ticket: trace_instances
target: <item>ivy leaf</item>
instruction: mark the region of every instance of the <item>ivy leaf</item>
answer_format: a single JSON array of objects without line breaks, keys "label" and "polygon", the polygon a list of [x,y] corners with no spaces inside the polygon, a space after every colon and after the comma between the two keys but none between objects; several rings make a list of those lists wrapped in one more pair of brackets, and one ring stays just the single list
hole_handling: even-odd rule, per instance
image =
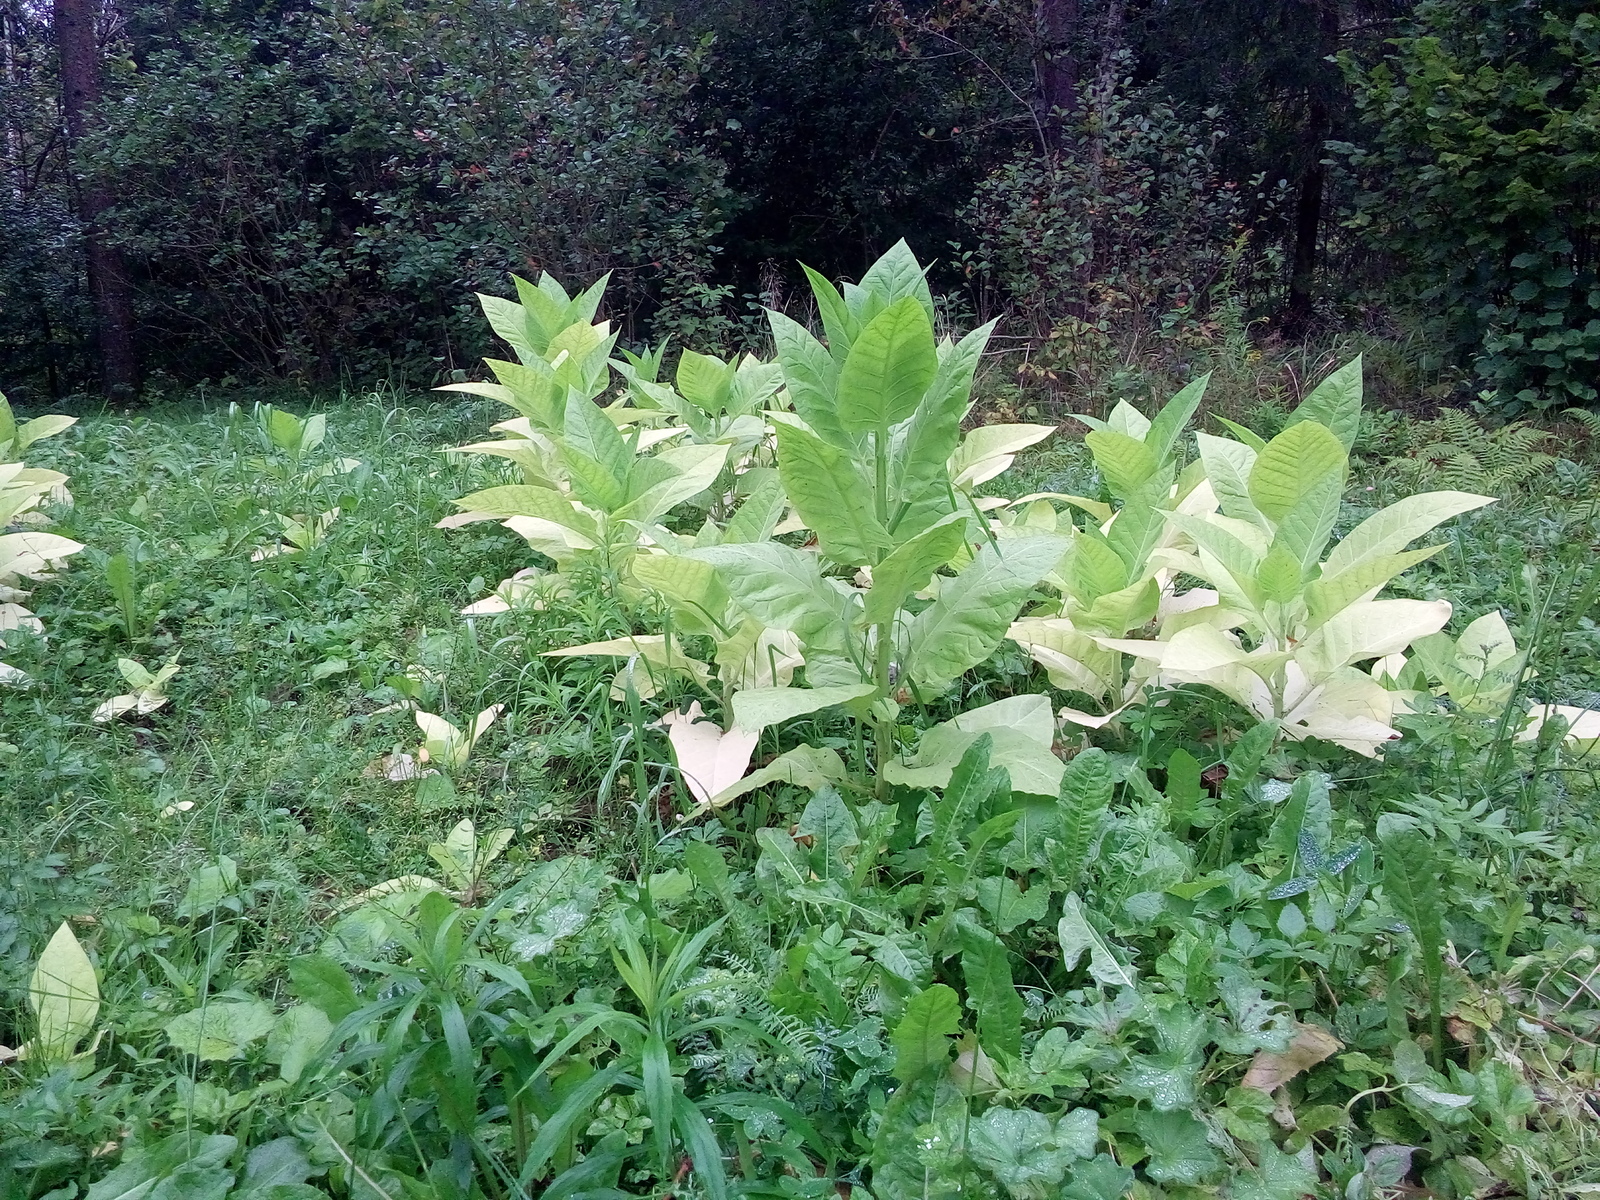
[{"label": "ivy leaf", "polygon": [[982,877],[976,884],[978,902],[989,917],[992,927],[1001,934],[1009,934],[1021,924],[1043,920],[1048,909],[1049,889],[1038,884],[1024,893],[1010,877]]},{"label": "ivy leaf", "polygon": [[1318,1191],[1318,1178],[1315,1172],[1307,1168],[1295,1157],[1282,1153],[1270,1142],[1261,1142],[1255,1146],[1258,1163],[1257,1168],[1236,1173],[1231,1181],[1231,1200],[1299,1200]]},{"label": "ivy leaf", "polygon": [[969,1150],[974,1160],[1003,1185],[1015,1200],[1052,1200],[1071,1163],[1092,1153],[1097,1137],[1098,1114],[1091,1110],[1077,1109],[1055,1122],[1037,1111],[994,1107],[971,1124]]},{"label": "ivy leaf", "polygon": [[1107,1154],[1101,1153],[1086,1162],[1073,1166],[1067,1181],[1058,1194],[1060,1200],[1119,1200],[1127,1195],[1134,1182],[1134,1173],[1129,1169],[1121,1166]]},{"label": "ivy leaf", "polygon": [[201,1008],[171,1018],[163,1025],[170,1043],[179,1050],[205,1061],[226,1061],[242,1058],[247,1047],[272,1032],[277,1021],[270,1006],[262,1001],[237,1001],[213,1000]]},{"label": "ivy leaf", "polygon": [[1146,1173],[1157,1182],[1197,1185],[1223,1165],[1216,1151],[1208,1142],[1205,1126],[1185,1111],[1151,1112],[1140,1111],[1135,1121],[1135,1130],[1150,1156],[1145,1166]]}]

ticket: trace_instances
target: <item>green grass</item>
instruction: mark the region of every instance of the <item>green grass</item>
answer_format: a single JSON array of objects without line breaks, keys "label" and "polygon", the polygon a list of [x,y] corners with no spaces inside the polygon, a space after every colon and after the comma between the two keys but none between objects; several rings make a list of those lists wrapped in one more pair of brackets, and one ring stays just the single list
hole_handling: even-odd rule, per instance
[{"label": "green grass", "polygon": [[[465,619],[459,610],[532,560],[521,540],[492,522],[439,531],[454,498],[505,479],[497,460],[440,453],[481,437],[503,411],[487,404],[381,395],[330,400],[326,444],[299,464],[269,447],[249,411],[199,403],[88,418],[29,457],[70,474],[76,507],[55,511],[58,531],[90,547],[33,598],[49,641],[11,635],[5,659],[34,676],[31,688],[0,691],[0,859],[0,1042],[23,1037],[31,960],[57,923],[71,917],[96,950],[115,1047],[95,1060],[110,1080],[0,1085],[0,1130],[81,1147],[200,1129],[320,1144],[309,1118],[357,1136],[348,1096],[372,1133],[367,1164],[389,1188],[410,1171],[392,1113],[359,1086],[361,1061],[328,1090],[279,1106],[259,1045],[239,1062],[195,1063],[166,1045],[164,1023],[199,1004],[261,997],[280,1007],[307,993],[288,965],[319,949],[349,896],[391,877],[438,871],[427,849],[461,819],[517,833],[485,892],[536,879],[539,862],[573,852],[615,873],[614,902],[640,914],[654,949],[725,917],[699,976],[717,987],[662,1020],[738,1012],[752,1030],[749,1042],[673,1034],[677,1073],[699,1089],[769,1090],[800,1107],[822,1132],[799,1162],[862,1162],[867,1118],[904,1121],[908,1147],[938,1122],[886,1106],[893,981],[869,965],[900,946],[924,955],[896,889],[926,867],[908,832],[886,848],[882,882],[854,882],[852,915],[789,904],[757,833],[829,826],[794,789],[776,789],[678,839],[659,837],[671,812],[633,797],[634,759],[665,781],[659,745],[636,746],[628,709],[607,699],[615,663],[539,658],[542,650],[627,632],[627,618],[594,587],[558,611]],[[1284,778],[1319,767],[1333,778],[1333,842],[1366,845],[1337,887],[1360,902],[1385,880],[1372,855],[1402,819],[1433,837],[1451,955],[1445,1011],[1479,1012],[1540,1083],[1531,1134],[1427,1125],[1426,1112],[1378,1104],[1387,1056],[1427,1009],[1408,950],[1371,911],[1308,950],[1280,898],[1197,890],[1194,901],[1219,906],[1211,944],[1174,916],[1153,927],[1131,913],[1175,879],[1281,882],[1304,847],[1257,795],[1203,832],[1163,832],[1161,795],[1124,790],[1078,883],[1166,1011],[1225,1012],[1211,988],[1253,939],[1288,938],[1258,979],[1303,1016],[1336,1029],[1352,1056],[1295,1085],[1299,1113],[1362,1102],[1363,1138],[1435,1147],[1429,1186],[1446,1187],[1445,1157],[1505,1145],[1536,1148],[1533,1165],[1495,1160],[1496,1177],[1577,1182],[1600,1169],[1584,1098],[1583,1037],[1600,1040],[1591,971],[1600,937],[1600,857],[1590,848],[1600,792],[1588,761],[1513,748],[1513,729],[1431,715],[1408,720],[1408,735],[1379,763],[1305,745],[1280,747],[1263,769]],[[1594,467],[1584,447],[1439,534],[1447,549],[1400,581],[1393,594],[1453,599],[1456,628],[1497,606],[1532,659],[1527,699],[1588,705],[1600,694]],[[1121,771],[1149,767],[1145,788],[1169,788],[1176,750],[1202,763],[1231,755],[1247,722],[1213,698],[1173,695],[1099,737]],[[1103,1061],[1153,1062],[1177,1036],[1147,1011],[1110,1018],[1111,991],[1062,990],[1041,971],[1024,977],[1027,1030],[1069,1023],[1079,1039],[1104,1034]],[[490,703],[507,705],[449,791],[371,777],[370,764],[421,740],[406,700],[462,724]],[[1341,530],[1428,479],[1404,418],[1370,415]],[[634,1005],[612,971],[613,942],[591,931],[554,966],[521,965],[541,1005]],[[1098,493],[1091,462],[1071,433],[1027,456],[1001,482],[1006,492]],[[119,657],[155,666],[178,654],[168,705],[141,719],[94,724],[95,705],[123,688]],[[502,1195],[494,1185],[452,1183],[465,1150],[445,1139],[422,1179],[406,1179],[406,1200]],[[298,554],[251,561],[280,531],[275,515],[337,508],[325,541]],[[1096,1096],[1113,1139],[1183,1133],[1179,1117],[1157,1119],[1108,1087]],[[973,681],[969,700],[1027,686],[1027,659],[1004,649]],[[618,1093],[584,1134],[644,1133],[639,1095]],[[516,1137],[486,1091],[482,1154],[515,1162]],[[240,883],[214,912],[196,908],[197,886],[225,855]],[[1207,1111],[1234,1131],[1267,1127],[1235,1088]],[[976,993],[980,947],[924,965]],[[1555,1055],[1523,1015],[1573,1023],[1578,1056]],[[449,967],[426,995],[465,997],[494,979]],[[1060,959],[1045,937],[1012,951],[1020,972]],[[754,1118],[728,1132],[748,1178],[767,1170],[745,1138]],[[136,564],[132,597],[119,598],[105,563],[119,553]],[[1243,1061],[1219,1052],[1204,1067],[1213,1094]],[[485,1006],[469,1009],[474,1052],[494,1039]],[[542,1048],[554,1037],[530,1003],[522,1036]],[[975,898],[939,891],[940,929]],[[406,985],[399,974],[371,987],[373,1004]],[[1023,858],[1002,866],[1024,879],[1041,869]],[[828,872],[827,855],[811,846],[810,870]],[[252,1116],[218,1115],[231,1096]],[[340,457],[362,465],[323,474]],[[1477,1050],[1456,1057],[1482,1071]]]},{"label": "green grass", "polygon": [[[246,877],[274,885],[274,926],[298,930],[325,913],[330,898],[425,865],[424,845],[459,817],[531,830],[527,848],[583,846],[593,841],[595,763],[607,757],[610,730],[589,723],[599,672],[569,667],[558,681],[536,655],[565,636],[600,636],[611,618],[600,605],[533,628],[514,616],[466,621],[458,610],[529,561],[521,541],[492,523],[438,531],[451,499],[485,484],[481,461],[439,452],[480,435],[492,419],[488,405],[393,403],[373,397],[331,405],[328,441],[309,468],[342,456],[361,460],[355,471],[305,483],[280,454],[269,453],[248,413],[180,407],[127,417],[93,416],[33,455],[40,464],[69,472],[76,505],[58,513],[56,530],[90,547],[35,595],[49,641],[15,640],[8,659],[35,677],[31,689],[0,693],[7,787],[0,797],[0,822],[76,865],[96,863],[103,886],[129,905],[156,904],[181,892],[195,868],[223,853],[238,861]],[[414,788],[362,776],[381,753],[416,749],[420,736],[395,684],[417,688],[422,707],[460,722],[491,703],[508,702],[509,715],[492,729],[441,811],[420,809]],[[154,666],[176,655],[181,665],[166,706],[147,718],[94,725],[89,716],[100,701],[125,689],[115,663],[123,656]],[[274,514],[324,510],[342,507],[325,541],[301,554],[251,562],[253,549],[277,540]],[[103,566],[114,552],[137,560],[133,637],[129,636]]]}]

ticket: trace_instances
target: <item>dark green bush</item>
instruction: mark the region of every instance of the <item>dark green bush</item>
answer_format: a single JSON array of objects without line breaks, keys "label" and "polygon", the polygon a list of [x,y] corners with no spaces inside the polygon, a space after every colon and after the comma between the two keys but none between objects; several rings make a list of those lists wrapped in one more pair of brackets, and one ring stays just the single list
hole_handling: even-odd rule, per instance
[{"label": "dark green bush", "polygon": [[1596,273],[1600,212],[1593,202],[1600,174],[1600,17],[1582,0],[1531,6],[1499,0],[1482,3],[1435,0],[1420,5],[1384,60],[1372,66],[1345,63],[1370,130],[1365,146],[1339,145],[1363,179],[1353,224],[1403,264],[1423,302],[1440,313],[1456,352],[1494,391],[1492,404],[1505,412],[1592,402],[1600,347],[1600,277]]}]

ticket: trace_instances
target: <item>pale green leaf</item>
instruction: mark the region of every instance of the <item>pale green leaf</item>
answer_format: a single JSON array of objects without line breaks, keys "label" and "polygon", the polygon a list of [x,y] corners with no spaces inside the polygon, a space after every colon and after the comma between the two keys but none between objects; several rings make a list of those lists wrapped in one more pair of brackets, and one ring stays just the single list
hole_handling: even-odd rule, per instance
[{"label": "pale green leaf", "polygon": [[177,1049],[205,1061],[226,1061],[242,1058],[247,1047],[271,1033],[277,1021],[270,1006],[263,1001],[239,1001],[215,999],[194,1010],[169,1019],[164,1026],[169,1041]]},{"label": "pale green leaf", "polygon": [[1157,474],[1159,461],[1152,451],[1142,442],[1122,433],[1107,429],[1091,431],[1084,439],[1112,494],[1125,499],[1138,494]]},{"label": "pale green leaf", "polygon": [[1018,452],[1051,436],[1057,428],[1052,425],[1018,424],[991,424],[978,427],[967,434],[950,460],[949,465],[952,487],[971,489],[1000,475],[1012,465]]},{"label": "pale green leaf", "polygon": [[1273,544],[1308,571],[1319,562],[1340,510],[1344,486],[1343,471],[1328,473],[1306,489],[1296,504],[1279,520]]},{"label": "pale green leaf", "polygon": [[863,328],[853,342],[840,372],[837,387],[839,422],[847,433],[883,430],[910,417],[935,377],[938,366],[931,320],[916,297],[907,296],[889,305]]},{"label": "pale green leaf", "polygon": [[727,545],[690,551],[685,557],[711,563],[734,602],[765,626],[792,631],[805,641],[814,640],[826,631],[836,631],[844,616],[844,596],[823,578],[817,557],[775,541],[742,545]]},{"label": "pale green leaf", "polygon": [[68,925],[64,921],[58,927],[38,959],[29,983],[29,1002],[35,1016],[36,1032],[29,1045],[30,1056],[51,1063],[64,1061],[73,1054],[80,1040],[92,1030],[100,1006],[100,994],[94,968]]},{"label": "pale green leaf", "polygon": [[686,349],[681,354],[676,372],[676,386],[683,397],[708,414],[719,414],[727,407],[734,375],[738,364],[724,362],[718,358]]},{"label": "pale green leaf", "polygon": [[781,422],[777,426],[779,471],[785,490],[806,525],[817,534],[823,553],[845,566],[871,563],[881,550],[892,544],[892,539],[873,511],[873,490],[849,453],[829,444],[798,426]]},{"label": "pale green leaf", "polygon": [[803,744],[780,756],[712,797],[710,807],[721,808],[743,795],[774,782],[790,783],[804,790],[814,791],[826,785],[843,783],[847,773],[843,762],[835,750]]},{"label": "pale green leaf", "polygon": [[[827,350],[837,366],[845,360],[859,326],[837,288],[830,281],[802,262],[801,266],[812,289],[828,343]],[[774,314],[768,310],[769,318]]]},{"label": "pale green leaf", "polygon": [[782,515],[787,502],[779,476],[769,468],[757,468],[741,475],[741,484],[749,489],[745,499],[723,530],[722,544],[731,544],[760,542],[770,538]]},{"label": "pale green leaf", "polygon": [[1397,599],[1361,602],[1350,605],[1328,619],[1301,643],[1295,654],[1314,678],[1342,666],[1403,651],[1415,640],[1437,632],[1446,625],[1451,614],[1449,602]]},{"label": "pale green leaf", "polygon": [[865,598],[865,619],[869,625],[890,621],[909,596],[925,587],[935,572],[952,560],[965,543],[965,518],[951,516],[897,547],[872,569],[872,586]]},{"label": "pale green leaf", "polygon": [[883,767],[884,776],[892,783],[917,787],[942,788],[949,784],[953,772],[973,743],[986,733],[991,737],[993,760],[1004,764],[1014,791],[1030,795],[1055,796],[1060,786],[1064,765],[1051,751],[1056,726],[1048,697],[1036,694],[1009,697],[968,711],[925,732],[913,757],[904,762],[896,759]]},{"label": "pale green leaf", "polygon": [[1491,497],[1451,491],[1420,493],[1404,498],[1361,522],[1331,550],[1324,565],[1324,576],[1338,575],[1366,559],[1396,553],[1446,520],[1495,502]]},{"label": "pale green leaf", "polygon": [[641,554],[630,560],[630,568],[636,581],[644,587],[658,592],[667,599],[684,632],[699,634],[719,634],[730,596],[722,584],[715,566],[703,560],[670,554]]},{"label": "pale green leaf", "polygon": [[848,685],[817,688],[778,687],[745,689],[735,694],[733,701],[734,725],[750,732],[758,732],[770,726],[783,724],[798,717],[865,697],[873,693],[874,687],[870,682],[852,686]]},{"label": "pale green leaf", "polygon": [[1250,497],[1248,481],[1257,457],[1256,452],[1242,443],[1198,432],[1196,436],[1206,474],[1223,512],[1229,517],[1260,524],[1261,517]]},{"label": "pale green leaf", "polygon": [[952,501],[947,462],[956,451],[961,439],[961,423],[969,408],[974,374],[996,322],[990,322],[952,345],[947,342],[939,348],[939,367],[925,398],[909,422],[895,432],[890,465],[893,499],[889,525],[899,538],[913,536],[951,512]]},{"label": "pale green leaf", "polygon": [[549,340],[530,322],[522,304],[503,298],[478,293],[477,298],[492,330],[496,335],[509,344],[523,361],[540,357]]},{"label": "pale green leaf", "polygon": [[1381,587],[1413,565],[1426,560],[1445,547],[1441,545],[1402,553],[1363,558],[1339,574],[1326,574],[1306,586],[1305,595],[1307,603],[1309,628],[1313,629],[1369,593]]},{"label": "pale green leaf", "polygon": [[1191,382],[1173,396],[1150,423],[1148,431],[1142,439],[1158,460],[1166,460],[1173,452],[1179,438],[1193,416],[1204,396],[1210,377],[1209,372]]},{"label": "pale green leaf", "polygon": [[1362,372],[1363,364],[1362,355],[1357,355],[1353,360],[1332,372],[1302,401],[1289,418],[1290,426],[1302,422],[1315,422],[1330,430],[1347,452],[1352,448],[1359,429],[1363,390]]},{"label": "pale green leaf", "polygon": [[16,427],[12,453],[19,455],[35,442],[60,433],[77,422],[77,417],[55,414],[43,416],[29,420]]},{"label": "pale green leaf", "polygon": [[1086,951],[1089,957],[1088,968],[1091,976],[1100,983],[1110,986],[1133,987],[1137,983],[1132,969],[1121,961],[1104,936],[1095,929],[1084,912],[1082,902],[1076,893],[1068,893],[1064,900],[1064,913],[1058,924],[1058,936],[1067,970],[1075,970]]},{"label": "pale green leaf", "polygon": [[1003,551],[986,543],[962,573],[942,584],[938,600],[914,619],[909,630],[906,669],[920,685],[940,691],[958,676],[986,659],[1000,643],[1020,608],[1039,581],[1057,566],[1068,546],[1062,538],[1043,536],[1011,539],[1001,544]]},{"label": "pale green leaf", "polygon": [[935,312],[931,291],[926,281],[926,270],[918,261],[905,240],[901,239],[875,261],[861,278],[861,288],[882,298],[886,305],[908,298],[915,299],[931,322],[934,318]]},{"label": "pale green leaf", "polygon": [[1347,464],[1346,450],[1327,428],[1312,422],[1303,422],[1285,430],[1272,439],[1260,453],[1251,471],[1248,483],[1251,500],[1260,512],[1273,521],[1283,520],[1309,492],[1323,486],[1331,476],[1342,482]]}]

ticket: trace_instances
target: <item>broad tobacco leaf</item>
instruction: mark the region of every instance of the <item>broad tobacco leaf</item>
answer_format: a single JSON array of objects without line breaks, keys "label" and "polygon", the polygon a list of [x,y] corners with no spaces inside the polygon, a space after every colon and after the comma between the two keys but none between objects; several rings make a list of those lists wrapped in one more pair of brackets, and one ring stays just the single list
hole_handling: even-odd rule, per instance
[{"label": "broad tobacco leaf", "polygon": [[93,1028],[100,1006],[100,995],[95,971],[77,939],[64,921],[57,929],[39,958],[29,984],[29,1002],[36,1019],[36,1036],[26,1045],[27,1057],[49,1063],[61,1062],[73,1056],[78,1044]]},{"label": "broad tobacco leaf", "polygon": [[698,804],[707,805],[718,794],[739,781],[747,769],[759,737],[759,730],[752,731],[735,727],[725,732],[717,723],[704,716],[698,701],[693,701],[685,713],[669,712],[662,717],[660,723],[667,731],[679,770]]},{"label": "broad tobacco leaf", "polygon": [[1017,613],[1036,585],[1058,565],[1069,546],[1065,539],[1047,536],[1008,539],[999,546],[984,545],[960,574],[943,582],[937,601],[914,618],[909,631],[906,670],[922,687],[941,692],[951,681],[989,657],[1004,638]]}]

